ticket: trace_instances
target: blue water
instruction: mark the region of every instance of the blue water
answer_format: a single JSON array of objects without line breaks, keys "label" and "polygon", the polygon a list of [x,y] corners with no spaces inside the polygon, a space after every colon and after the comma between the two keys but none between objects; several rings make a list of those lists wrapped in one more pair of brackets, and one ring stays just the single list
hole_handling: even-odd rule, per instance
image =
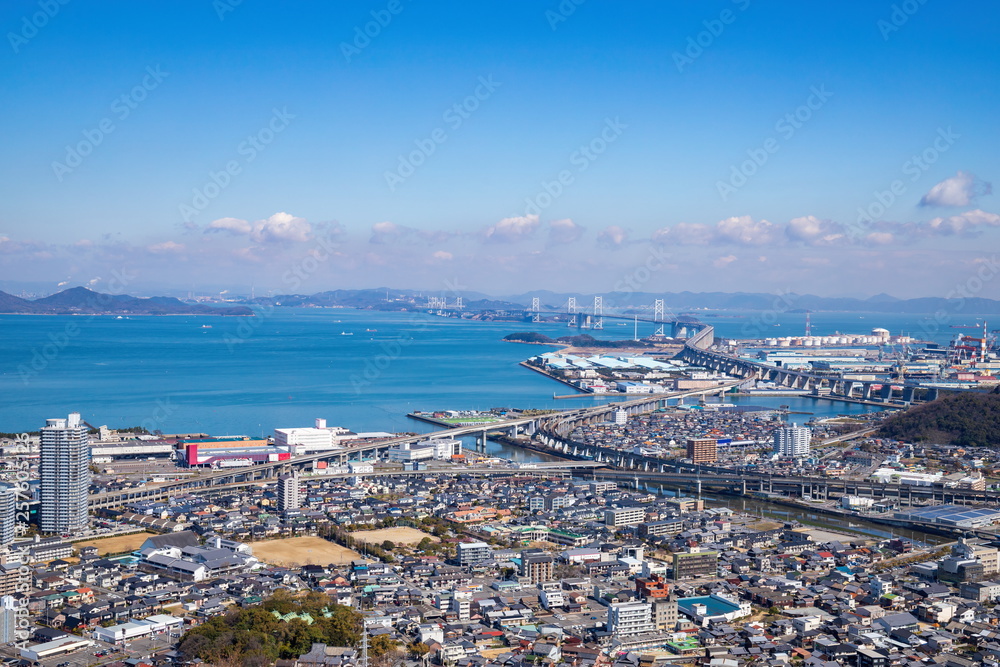
[{"label": "blue water", "polygon": [[[431,428],[405,418],[407,412],[432,409],[571,408],[606,399],[591,398],[553,400],[553,394],[572,394],[570,388],[517,365],[521,360],[551,348],[501,342],[504,334],[531,329],[554,337],[571,332],[564,324],[475,322],[413,314],[333,309],[277,309],[254,319],[199,316],[113,318],[109,317],[0,315],[3,334],[0,361],[0,431],[38,430],[47,419],[78,410],[90,424],[117,427],[140,425],[166,432],[267,435],[276,427],[309,426],[317,416],[354,430],[425,431]],[[813,332],[863,333],[878,325],[894,330],[918,325],[920,317],[909,316],[909,326],[897,316],[842,314],[814,314]],[[736,401],[772,407],[784,405],[822,417],[866,411],[864,406],[810,399],[750,397]],[[744,319],[706,318],[724,335],[738,335]],[[605,330],[588,332],[603,338],[631,338],[632,323],[622,327],[609,322]],[[782,334],[798,333],[803,316],[778,313]],[[639,324],[639,336],[651,333],[653,326]]]}]

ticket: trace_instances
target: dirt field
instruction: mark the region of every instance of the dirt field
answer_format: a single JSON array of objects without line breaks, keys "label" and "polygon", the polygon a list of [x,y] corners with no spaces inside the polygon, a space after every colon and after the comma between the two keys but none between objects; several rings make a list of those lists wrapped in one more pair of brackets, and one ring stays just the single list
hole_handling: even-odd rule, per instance
[{"label": "dirt field", "polygon": [[398,544],[410,545],[419,543],[423,538],[428,537],[434,542],[438,542],[439,539],[412,527],[395,527],[374,530],[360,531],[356,531],[349,534],[357,540],[372,544],[381,544],[383,541],[388,540]]},{"label": "dirt field", "polygon": [[146,532],[75,542],[74,546],[78,548],[85,546],[97,546],[99,555],[116,554],[133,551],[137,549],[150,537],[155,534]]},{"label": "dirt field", "polygon": [[309,564],[326,565],[331,563],[338,564],[347,563],[362,556],[356,552],[321,538],[308,536],[282,539],[268,540],[251,543],[254,555],[263,562],[279,565],[296,566]]}]

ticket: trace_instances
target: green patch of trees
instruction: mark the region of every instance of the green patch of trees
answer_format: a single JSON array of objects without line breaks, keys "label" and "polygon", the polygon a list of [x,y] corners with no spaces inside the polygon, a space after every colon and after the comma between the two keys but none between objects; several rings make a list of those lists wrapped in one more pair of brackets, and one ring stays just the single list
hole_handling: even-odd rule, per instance
[{"label": "green patch of trees", "polygon": [[[292,596],[284,589],[279,589],[274,595],[259,606],[233,609],[222,615],[215,616],[186,633],[178,649],[189,660],[197,658],[216,665],[251,667],[264,667],[279,659],[294,658],[308,652],[315,641],[334,646],[357,646],[361,639],[362,615],[350,607],[334,604],[329,596],[313,592],[297,598]],[[315,619],[311,625],[300,619],[284,622],[273,615],[272,610],[284,614],[292,612],[309,614]],[[379,655],[396,648],[391,639],[386,638],[379,643]],[[323,615],[324,607],[331,612],[330,618]],[[386,641],[392,644],[386,648]]]},{"label": "green patch of trees", "polygon": [[940,444],[951,444],[964,447],[994,446],[1000,443],[1000,394],[993,392],[988,394],[967,392],[950,395],[889,417],[878,431],[878,436],[908,442],[926,442]]}]

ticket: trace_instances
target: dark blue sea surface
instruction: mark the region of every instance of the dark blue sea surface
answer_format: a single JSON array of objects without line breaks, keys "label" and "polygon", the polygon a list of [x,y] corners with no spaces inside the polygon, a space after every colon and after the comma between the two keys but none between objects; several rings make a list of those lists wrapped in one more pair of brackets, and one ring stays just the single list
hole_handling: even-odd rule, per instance
[{"label": "dark blue sea surface", "polygon": [[[153,317],[0,315],[0,431],[38,430],[46,419],[78,410],[90,424],[117,427],[140,425],[166,432],[267,435],[277,427],[307,426],[318,416],[356,431],[425,431],[429,428],[404,417],[411,410],[575,407],[609,399],[587,398],[556,400],[552,396],[574,393],[570,388],[517,365],[525,358],[555,348],[502,342],[503,335],[517,331],[535,330],[553,337],[575,332],[560,324],[470,321],[419,314],[348,310],[275,308],[252,318],[197,316]],[[917,333],[924,316],[830,313],[812,315],[814,333],[866,333],[876,326]],[[805,316],[786,312],[770,316],[732,313],[725,317],[706,318],[722,335],[739,336],[748,325],[768,322],[768,335],[801,334]],[[772,407],[783,405],[821,417],[862,412],[869,408],[838,402],[791,397],[739,398],[737,401]],[[632,338],[633,322],[621,326],[609,319],[604,330],[588,332],[602,338]],[[943,328],[938,338],[945,342],[959,330]],[[653,325],[638,323],[639,336],[652,334]]]}]

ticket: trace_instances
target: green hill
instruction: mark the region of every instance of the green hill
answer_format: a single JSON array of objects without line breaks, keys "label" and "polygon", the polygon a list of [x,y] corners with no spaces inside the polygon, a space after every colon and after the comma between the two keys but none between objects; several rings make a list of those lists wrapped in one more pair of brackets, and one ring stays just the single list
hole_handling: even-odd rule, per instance
[{"label": "green hill", "polygon": [[968,447],[981,446],[1000,446],[1000,394],[995,390],[990,393],[980,393],[966,392],[949,395],[888,418],[877,434],[882,437],[909,442],[925,442],[939,444],[951,444]]}]

